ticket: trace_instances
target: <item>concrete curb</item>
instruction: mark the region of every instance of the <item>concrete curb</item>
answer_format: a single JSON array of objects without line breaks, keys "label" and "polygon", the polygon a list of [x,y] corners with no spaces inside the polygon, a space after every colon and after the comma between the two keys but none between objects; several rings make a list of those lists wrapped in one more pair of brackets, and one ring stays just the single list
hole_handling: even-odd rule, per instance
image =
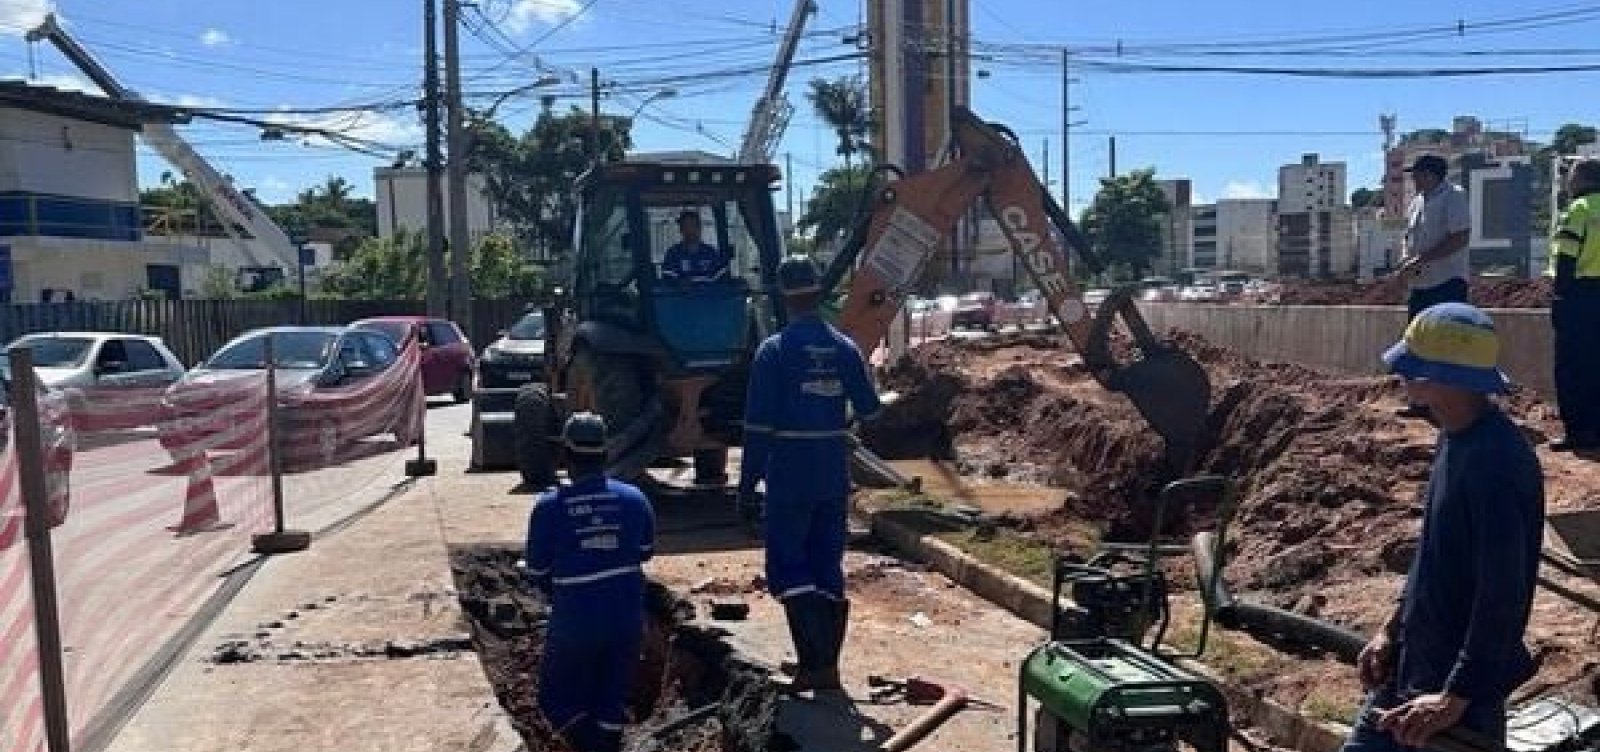
[{"label": "concrete curb", "polygon": [[[1042,629],[1050,629],[1052,593],[1045,588],[999,569],[973,557],[960,549],[914,527],[910,520],[922,520],[937,528],[949,528],[931,515],[915,510],[891,509],[868,513],[873,535],[896,549],[929,566],[967,589]],[[1179,660],[1180,665],[1213,681],[1226,694],[1234,718],[1244,720],[1267,733],[1275,743],[1305,752],[1338,752],[1348,734],[1348,727],[1310,720],[1277,702],[1258,693],[1232,683],[1209,667],[1191,660]]]}]

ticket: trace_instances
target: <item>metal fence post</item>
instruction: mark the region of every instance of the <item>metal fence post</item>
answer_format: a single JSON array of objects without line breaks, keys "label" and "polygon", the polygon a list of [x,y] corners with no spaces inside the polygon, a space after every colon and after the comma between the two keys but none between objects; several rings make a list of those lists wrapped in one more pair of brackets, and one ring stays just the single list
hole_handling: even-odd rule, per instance
[{"label": "metal fence post", "polygon": [[13,375],[11,399],[21,493],[25,506],[25,528],[29,551],[39,662],[40,679],[44,708],[47,744],[50,752],[71,752],[65,691],[59,616],[50,532],[49,494],[31,348],[21,347],[9,350]]},{"label": "metal fence post", "polygon": [[308,531],[286,530],[279,433],[274,337],[269,333],[264,339],[264,355],[266,375],[268,439],[268,460],[274,510],[274,530],[270,533],[252,535],[252,549],[258,554],[278,554],[302,551],[309,547],[311,536]]}]

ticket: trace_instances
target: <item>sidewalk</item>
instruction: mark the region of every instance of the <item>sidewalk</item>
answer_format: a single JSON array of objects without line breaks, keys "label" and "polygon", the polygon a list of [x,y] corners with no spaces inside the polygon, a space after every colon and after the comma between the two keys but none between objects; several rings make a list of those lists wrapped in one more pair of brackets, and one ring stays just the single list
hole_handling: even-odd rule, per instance
[{"label": "sidewalk", "polygon": [[[521,742],[503,716],[468,641],[452,584],[435,485],[461,469],[441,467],[441,478],[423,482],[337,534],[315,541],[309,551],[270,560],[195,644],[153,696],[107,748],[115,752],[271,752],[457,750],[488,752],[517,749]],[[220,654],[238,662],[215,662]]]}]

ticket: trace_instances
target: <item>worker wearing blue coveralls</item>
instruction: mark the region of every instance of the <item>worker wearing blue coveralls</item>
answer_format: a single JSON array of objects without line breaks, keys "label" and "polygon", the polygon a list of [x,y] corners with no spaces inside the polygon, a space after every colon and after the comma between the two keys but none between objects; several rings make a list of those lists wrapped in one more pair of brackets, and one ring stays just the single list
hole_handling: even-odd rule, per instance
[{"label": "worker wearing blue coveralls", "polygon": [[550,599],[551,611],[540,669],[538,703],[547,720],[578,752],[617,752],[621,747],[627,697],[639,658],[643,630],[645,582],[641,567],[653,554],[654,520],[650,503],[637,487],[605,477],[607,428],[602,417],[591,413],[576,413],[565,422],[563,436],[570,462],[570,483],[540,495],[531,512],[525,558],[528,576]]},{"label": "worker wearing blue coveralls", "polygon": [[843,563],[847,532],[847,499],[850,489],[847,403],[861,419],[871,419],[882,407],[870,381],[865,362],[853,341],[817,316],[821,298],[820,273],[808,257],[791,256],[778,267],[778,283],[790,318],[787,326],[763,342],[755,355],[749,383],[740,484],[740,503],[750,508],[758,480],[766,483],[764,531],[768,590],[783,604],[798,661],[792,691],[839,689],[838,665],[848,619]]},{"label": "worker wearing blue coveralls", "polygon": [[675,283],[704,284],[729,280],[731,257],[721,249],[703,242],[700,213],[694,210],[686,210],[680,213],[677,222],[680,233],[680,241],[667,249],[661,263],[660,276],[662,280]]}]

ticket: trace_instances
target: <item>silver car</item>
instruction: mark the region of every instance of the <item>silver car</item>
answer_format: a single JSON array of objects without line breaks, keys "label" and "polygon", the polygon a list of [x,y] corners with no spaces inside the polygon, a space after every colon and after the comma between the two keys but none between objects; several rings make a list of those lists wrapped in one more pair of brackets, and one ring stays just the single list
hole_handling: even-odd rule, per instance
[{"label": "silver car", "polygon": [[[31,347],[36,376],[42,385],[55,389],[78,388],[161,388],[183,377],[185,369],[160,338],[122,333],[88,332],[55,332],[24,335],[6,348]],[[9,381],[10,365],[7,356],[1,367]]]}]

